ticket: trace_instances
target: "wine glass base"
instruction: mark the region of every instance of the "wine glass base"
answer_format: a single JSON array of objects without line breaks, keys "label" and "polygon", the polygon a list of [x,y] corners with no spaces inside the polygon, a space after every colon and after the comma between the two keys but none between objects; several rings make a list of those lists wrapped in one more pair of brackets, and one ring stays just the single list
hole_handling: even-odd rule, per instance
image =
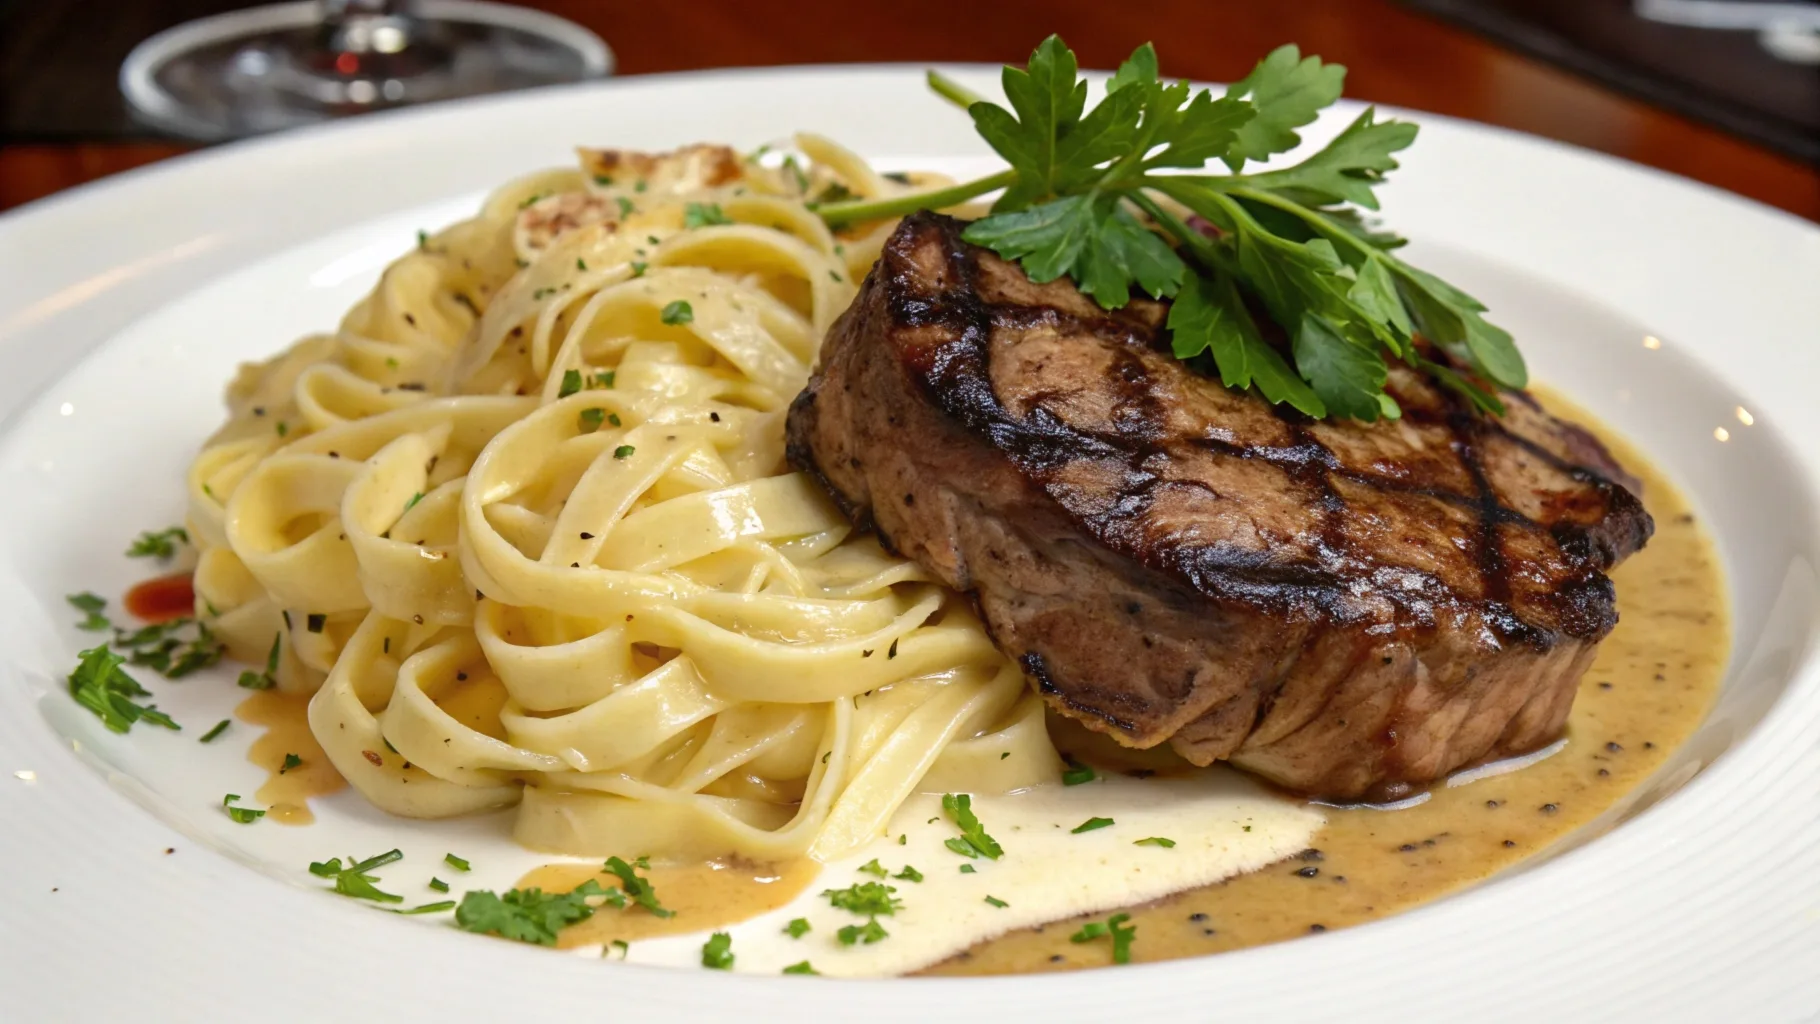
[{"label": "wine glass base", "polygon": [[137,119],[164,132],[202,141],[218,141],[291,128],[380,109],[600,77],[611,73],[614,56],[599,37],[572,22],[539,11],[471,0],[421,0],[408,39],[401,30],[383,25],[363,53],[330,47],[317,2],[303,0],[232,12],[183,24],[147,39],[132,51],[120,70],[120,87]]}]

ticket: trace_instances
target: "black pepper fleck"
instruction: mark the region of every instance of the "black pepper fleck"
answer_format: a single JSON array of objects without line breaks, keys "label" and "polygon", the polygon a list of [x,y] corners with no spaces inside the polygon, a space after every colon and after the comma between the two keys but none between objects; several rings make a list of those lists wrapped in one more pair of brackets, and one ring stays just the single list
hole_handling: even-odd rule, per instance
[{"label": "black pepper fleck", "polygon": [[1489,809],[1495,809],[1501,806],[1501,801],[1494,799],[1485,801],[1485,806]]},{"label": "black pepper fleck", "polygon": [[1559,809],[1557,804],[1551,802],[1542,805],[1540,809],[1542,813],[1549,814],[1556,813]]},{"label": "black pepper fleck", "polygon": [[1311,925],[1309,929],[1310,933],[1318,933],[1325,932],[1327,929],[1325,925],[1317,923]]},{"label": "black pepper fleck", "polygon": [[1199,922],[1207,920],[1208,916],[1206,913],[1200,912],[1189,914],[1188,920],[1192,922]]},{"label": "black pepper fleck", "polygon": [[1613,753],[1617,753],[1622,752],[1623,749],[1621,745],[1615,742],[1608,742],[1605,746],[1606,750]]},{"label": "black pepper fleck", "polygon": [[1513,848],[1518,844],[1513,840],[1507,839],[1503,841],[1503,845],[1508,848]]},{"label": "black pepper fleck", "polygon": [[1313,878],[1319,875],[1320,869],[1311,865],[1299,869],[1294,873],[1298,876],[1304,878]]}]

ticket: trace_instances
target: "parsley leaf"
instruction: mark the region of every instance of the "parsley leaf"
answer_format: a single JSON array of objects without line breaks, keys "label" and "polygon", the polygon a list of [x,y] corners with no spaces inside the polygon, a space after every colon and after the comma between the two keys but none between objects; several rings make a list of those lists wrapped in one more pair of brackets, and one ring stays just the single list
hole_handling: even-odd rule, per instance
[{"label": "parsley leaf", "polygon": [[586,901],[591,897],[604,897],[608,892],[594,879],[590,878],[568,893],[545,893],[537,888],[508,890],[502,896],[486,890],[468,891],[456,908],[455,922],[465,930],[536,944],[554,945],[561,928],[588,919],[594,912],[594,906]]},{"label": "parsley leaf", "polygon": [[1146,845],[1164,848],[1173,848],[1176,844],[1174,840],[1163,837],[1148,837],[1146,838],[1134,841],[1133,845],[1138,845],[1142,846]]},{"label": "parsley leaf", "polygon": [[820,972],[816,971],[811,965],[809,961],[805,960],[783,968],[781,974],[804,975],[819,975]]},{"label": "parsley leaf", "polygon": [[875,858],[856,869],[862,873],[871,874],[881,879],[887,877],[889,873],[887,869],[880,864],[878,860]]},{"label": "parsley leaf", "polygon": [[189,544],[189,535],[182,526],[174,526],[160,531],[143,531],[132,543],[126,553],[127,557],[155,557],[162,560],[175,556],[177,544]]},{"label": "parsley leaf", "polygon": [[971,808],[971,797],[967,794],[945,794],[942,799],[943,812],[961,829],[961,837],[948,839],[944,845],[955,852],[972,859],[982,856],[995,860],[1002,856],[1003,851],[999,844],[986,832]]},{"label": "parsley leaf", "polygon": [[693,322],[694,316],[691,304],[685,300],[674,300],[663,307],[660,313],[660,321],[666,325],[681,325]]},{"label": "parsley leaf", "polygon": [[909,865],[905,865],[901,871],[890,877],[915,883],[919,883],[924,880],[924,875],[913,866]]},{"label": "parsley leaf", "polygon": [[1247,160],[1261,160],[1296,147],[1301,140],[1294,130],[1313,122],[1321,110],[1340,99],[1346,71],[1345,67],[1323,63],[1318,56],[1302,57],[1298,46],[1289,43],[1271,52],[1247,77],[1227,88],[1228,99],[1249,98],[1257,115],[1239,130],[1233,145],[1221,158],[1237,172]]},{"label": "parsley leaf", "polygon": [[1071,830],[1071,834],[1079,834],[1107,827],[1115,824],[1114,819],[1102,817],[1091,817]]},{"label": "parsley leaf", "polygon": [[790,921],[783,930],[794,939],[799,939],[813,929],[806,918],[798,918]]},{"label": "parsley leaf", "polygon": [[735,957],[731,950],[731,938],[729,933],[716,931],[704,944],[701,951],[701,962],[704,967],[712,969],[725,970],[731,969],[734,963]]},{"label": "parsley leaf", "polygon": [[1069,759],[1061,778],[1066,786],[1080,785],[1094,781],[1097,777],[1095,770],[1090,766]]}]

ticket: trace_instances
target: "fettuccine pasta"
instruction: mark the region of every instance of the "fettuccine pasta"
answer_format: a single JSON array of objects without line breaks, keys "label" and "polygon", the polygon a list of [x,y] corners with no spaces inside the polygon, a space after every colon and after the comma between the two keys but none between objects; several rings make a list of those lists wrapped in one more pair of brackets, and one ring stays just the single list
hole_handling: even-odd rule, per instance
[{"label": "fettuccine pasta", "polygon": [[832,320],[847,306],[890,225],[836,237],[806,203],[831,192],[870,197],[907,189],[825,139],[798,139],[808,164],[768,165],[712,145],[659,155],[582,150],[580,168],[538,173],[498,190],[475,217],[423,238],[331,334],[306,338],[271,360],[244,368],[227,393],[231,414],[189,471],[189,524],[200,548],[197,613],[239,659],[257,665],[274,656],[279,689],[312,694],[309,725],[338,770],[374,805],[399,816],[434,819],[517,803],[516,838],[533,848],[579,855],[837,857],[878,835],[900,803],[918,788],[1003,792],[1051,781],[1061,767],[1020,671],[995,650],[965,602],[851,528],[811,479],[785,470],[782,421]]}]

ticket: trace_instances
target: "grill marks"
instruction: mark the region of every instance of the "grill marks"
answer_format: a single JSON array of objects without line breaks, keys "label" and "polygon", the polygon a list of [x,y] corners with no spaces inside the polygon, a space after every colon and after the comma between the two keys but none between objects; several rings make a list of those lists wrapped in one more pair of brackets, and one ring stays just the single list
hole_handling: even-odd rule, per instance
[{"label": "grill marks", "polygon": [[823,347],[823,364],[789,416],[790,459],[819,476],[857,523],[870,522],[943,583],[972,591],[995,642],[1022,667],[1055,709],[1134,747],[1168,742],[1197,765],[1225,758],[1287,786],[1336,798],[1392,796],[1477,760],[1529,751],[1556,738],[1593,648],[1616,620],[1605,570],[1647,540],[1651,522],[1597,442],[1512,395],[1513,415],[1499,422],[1476,419],[1416,375],[1392,369],[1392,392],[1406,412],[1401,424],[1318,423],[1195,375],[1164,352],[1163,305],[1141,301],[1109,314],[1064,281],[1037,285],[992,254],[961,243],[959,222],[923,213],[906,219]]},{"label": "grill marks", "polygon": [[[1424,396],[1439,404],[1439,415],[1412,412],[1414,419],[1444,422],[1451,435],[1451,448],[1472,482],[1472,493],[1350,468],[1309,430],[1307,418],[1287,406],[1269,407],[1292,439],[1284,446],[1239,445],[1208,434],[1186,438],[1166,438],[1167,410],[1139,350],[1153,348],[1157,340],[1110,316],[1082,316],[1049,306],[991,303],[980,294],[978,255],[953,232],[943,232],[946,287],[934,294],[900,291],[890,311],[902,323],[942,334],[945,340],[920,350],[927,360],[916,367],[931,400],[971,430],[980,433],[1055,497],[1055,473],[1072,461],[1090,459],[1124,466],[1117,493],[1087,525],[1100,540],[1130,542],[1129,553],[1154,568],[1178,574],[1206,594],[1264,602],[1274,608],[1312,606],[1341,615],[1349,577],[1372,560],[1371,553],[1352,550],[1343,521],[1353,510],[1335,488],[1335,478],[1377,490],[1430,498],[1472,512],[1478,521],[1471,540],[1478,565],[1479,595],[1494,629],[1508,641],[1547,645],[1549,633],[1532,628],[1510,606],[1509,564],[1498,534],[1503,525],[1542,530],[1541,525],[1499,502],[1479,460],[1480,434],[1496,430],[1553,467],[1575,472],[1590,483],[1603,480],[1539,447],[1473,415],[1448,393]],[[1128,525],[1150,514],[1159,488],[1184,488],[1222,497],[1202,480],[1164,478],[1157,470],[1171,459],[1170,443],[1189,445],[1243,460],[1257,460],[1279,468],[1304,491],[1307,505],[1320,511],[1314,561],[1300,565],[1275,564],[1231,552],[1152,552],[1144,549]],[[1069,424],[1049,408],[1052,392],[1033,393],[1024,417],[1013,416],[994,392],[991,337],[1003,330],[1089,335],[1117,344],[1108,384],[1114,396],[1111,433]],[[1416,591],[1424,605],[1450,585],[1433,577]],[[1586,559],[1590,573],[1603,568]]]}]

